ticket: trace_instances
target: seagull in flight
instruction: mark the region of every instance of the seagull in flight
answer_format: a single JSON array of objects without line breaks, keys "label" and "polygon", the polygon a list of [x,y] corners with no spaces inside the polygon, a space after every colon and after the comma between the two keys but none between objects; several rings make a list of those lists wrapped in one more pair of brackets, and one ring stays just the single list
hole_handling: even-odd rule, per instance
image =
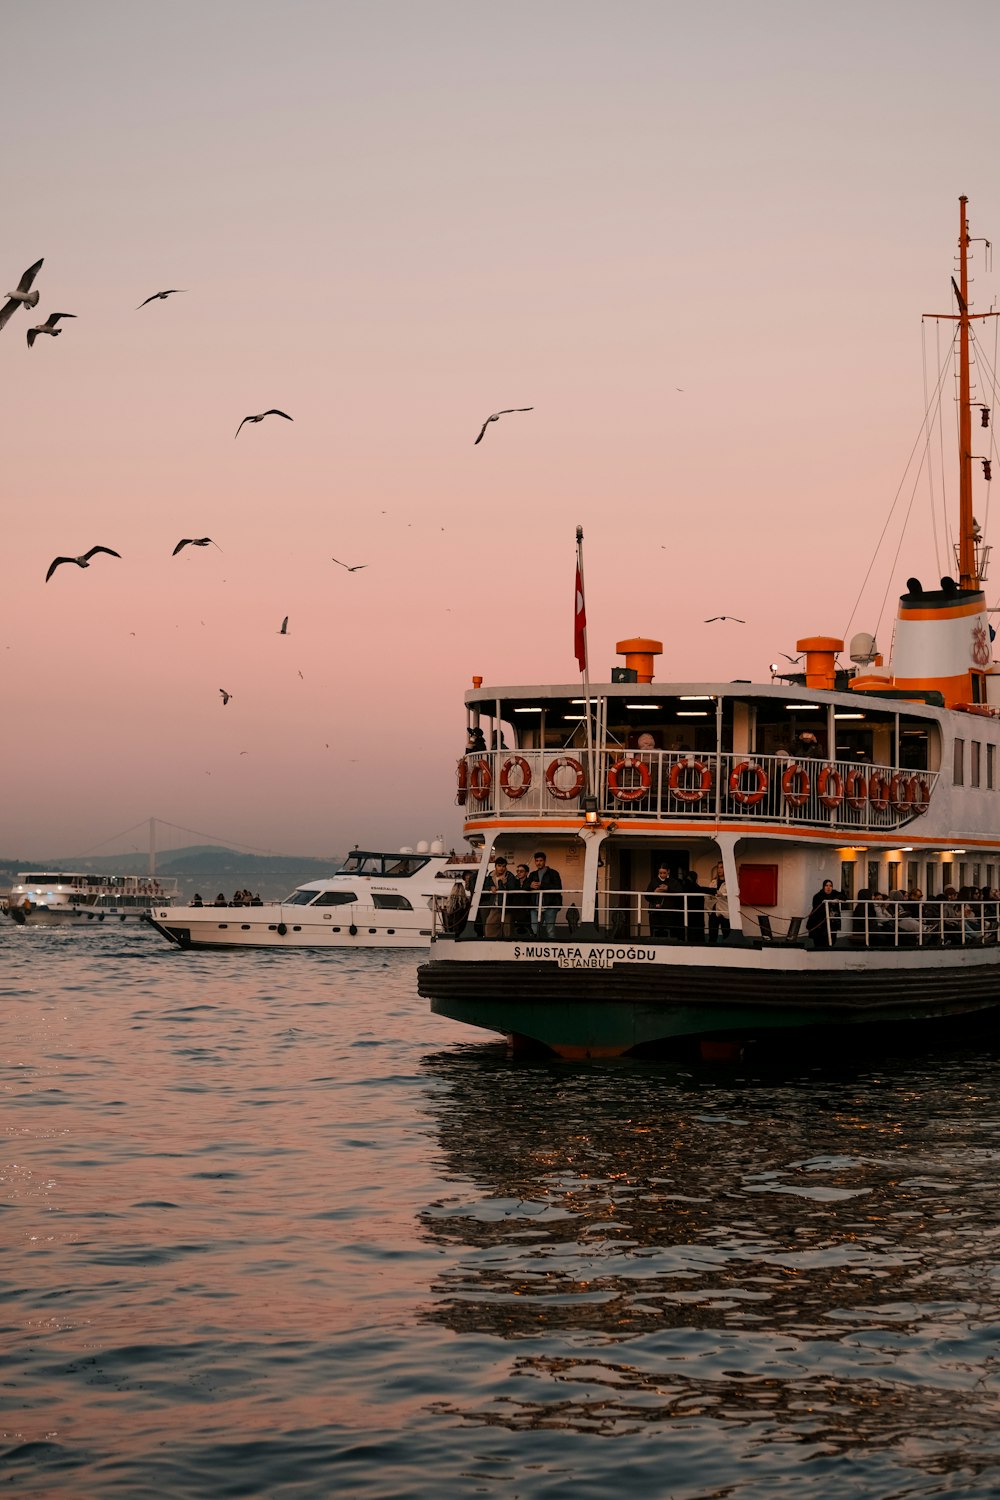
[{"label": "seagull in flight", "polygon": [[525,412],[533,410],[533,406],[528,408],[516,408],[502,409],[489,416],[484,422],[480,431],[473,445],[480,443],[487,429],[489,423],[498,421],[500,416],[514,412]]},{"label": "seagull in flight", "polygon": [[278,633],[286,636],[288,632],[288,625],[289,617],[285,616],[283,620]]},{"label": "seagull in flight", "polygon": [[704,623],[712,623],[718,621],[731,621],[731,622],[744,624],[747,622],[737,617],[723,616],[716,616],[705,620]]},{"label": "seagull in flight", "polygon": [[27,331],[27,338],[28,348],[32,347],[36,337],[40,334],[49,334],[57,337],[63,330],[54,326],[61,318],[74,318],[78,315],[57,312],[49,315],[45,323],[34,326]]},{"label": "seagull in flight", "polygon": [[233,695],[224,689],[220,688],[219,691],[222,698],[222,706],[226,706]]},{"label": "seagull in flight", "polygon": [[138,305],[137,311],[154,300],[161,299],[165,299],[171,295],[181,292],[185,292],[187,289],[168,289],[151,295]]},{"label": "seagull in flight", "polygon": [[182,538],[176,545],[172,552],[172,556],[176,556],[185,546],[192,545],[200,547],[204,547],[210,544],[218,546],[210,537],[198,538],[200,539],[188,538]]},{"label": "seagull in flight", "polygon": [[350,572],[358,571],[368,566],[367,564],[355,565],[352,566],[345,563],[334,557],[330,559]]},{"label": "seagull in flight", "polygon": [[800,664],[802,658],[799,656],[792,657],[782,651],[781,655],[783,655],[787,661],[794,665]]},{"label": "seagull in flight", "polygon": [[0,310],[0,329],[2,329],[18,306],[23,305],[35,307],[39,300],[39,291],[30,291],[34,278],[44,262],[39,258],[22,276],[15,291],[6,294],[8,300]]},{"label": "seagull in flight", "polygon": [[248,422],[253,423],[259,423],[268,415],[278,415],[290,421],[295,420],[278,409],[269,409],[263,413],[246,416],[240,423],[235,436],[238,437],[240,431],[243,425]]},{"label": "seagull in flight", "polygon": [[120,559],[121,554],[105,546],[96,545],[80,556],[76,557],[60,556],[56,557],[50,565],[46,575],[45,582],[49,581],[58,566],[65,563],[74,563],[82,568],[90,567],[90,560],[96,553],[104,553]]}]

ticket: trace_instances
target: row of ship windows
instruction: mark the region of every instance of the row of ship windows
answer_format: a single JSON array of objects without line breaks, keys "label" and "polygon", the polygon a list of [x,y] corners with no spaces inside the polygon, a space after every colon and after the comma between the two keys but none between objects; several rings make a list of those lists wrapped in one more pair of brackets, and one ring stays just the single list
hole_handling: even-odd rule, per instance
[{"label": "row of ship windows", "polygon": [[864,886],[884,894],[899,890],[905,893],[919,889],[926,900],[939,895],[949,887],[959,888],[995,889],[1000,887],[1000,865],[971,860],[956,861],[927,858],[926,860],[901,862],[897,861],[844,861],[841,866],[841,889],[844,895],[853,899],[856,891]]},{"label": "row of ship windows", "polygon": [[[996,746],[992,744],[985,744],[986,756],[982,754],[983,746],[981,742],[973,740],[969,742],[969,769],[968,786],[977,787],[983,785],[983,772],[985,768],[985,789],[993,789],[997,786],[996,771]],[[966,740],[956,738],[954,742],[954,755],[953,778],[955,786],[966,786]]]}]

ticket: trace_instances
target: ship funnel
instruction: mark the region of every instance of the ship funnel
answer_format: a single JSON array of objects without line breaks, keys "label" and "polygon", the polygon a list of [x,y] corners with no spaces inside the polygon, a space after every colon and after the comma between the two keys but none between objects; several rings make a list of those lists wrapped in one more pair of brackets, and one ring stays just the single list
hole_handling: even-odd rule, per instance
[{"label": "ship funnel", "polygon": [[616,653],[625,656],[625,665],[627,670],[631,669],[636,672],[636,681],[642,683],[653,682],[653,657],[662,654],[662,642],[656,640],[643,638],[631,638],[616,643]]},{"label": "ship funnel", "polygon": [[942,578],[940,591],[923,589],[915,579],[908,580],[908,592],[899,599],[892,659],[892,681],[894,688],[916,692],[939,691],[946,705],[986,702],[985,677],[992,665],[991,635],[984,592],[977,589],[962,589],[950,578]]},{"label": "ship funnel", "polygon": [[799,640],[796,644],[797,651],[805,654],[806,660],[805,664],[806,686],[810,688],[834,690],[836,677],[835,661],[837,653],[843,650],[843,640],[825,637],[812,637]]}]

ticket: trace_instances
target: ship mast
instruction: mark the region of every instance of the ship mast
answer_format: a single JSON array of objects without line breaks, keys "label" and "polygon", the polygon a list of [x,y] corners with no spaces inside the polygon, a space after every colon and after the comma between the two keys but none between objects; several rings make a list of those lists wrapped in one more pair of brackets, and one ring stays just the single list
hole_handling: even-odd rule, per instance
[{"label": "ship mast", "polygon": [[968,267],[969,236],[966,209],[968,199],[964,194],[960,197],[959,272],[958,300],[960,384],[959,394],[960,416],[960,449],[959,584],[963,590],[979,590],[979,580],[976,562],[972,493],[971,414],[969,352]]}]

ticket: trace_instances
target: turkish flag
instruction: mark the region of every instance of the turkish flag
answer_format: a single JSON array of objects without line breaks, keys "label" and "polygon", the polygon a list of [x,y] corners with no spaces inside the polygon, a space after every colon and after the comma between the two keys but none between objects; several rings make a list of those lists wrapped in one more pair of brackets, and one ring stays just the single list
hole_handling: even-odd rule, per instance
[{"label": "turkish flag", "polygon": [[575,591],[574,637],[574,650],[580,672],[585,673],[587,669],[586,636],[586,617],[582,578],[579,563],[576,570]]}]

